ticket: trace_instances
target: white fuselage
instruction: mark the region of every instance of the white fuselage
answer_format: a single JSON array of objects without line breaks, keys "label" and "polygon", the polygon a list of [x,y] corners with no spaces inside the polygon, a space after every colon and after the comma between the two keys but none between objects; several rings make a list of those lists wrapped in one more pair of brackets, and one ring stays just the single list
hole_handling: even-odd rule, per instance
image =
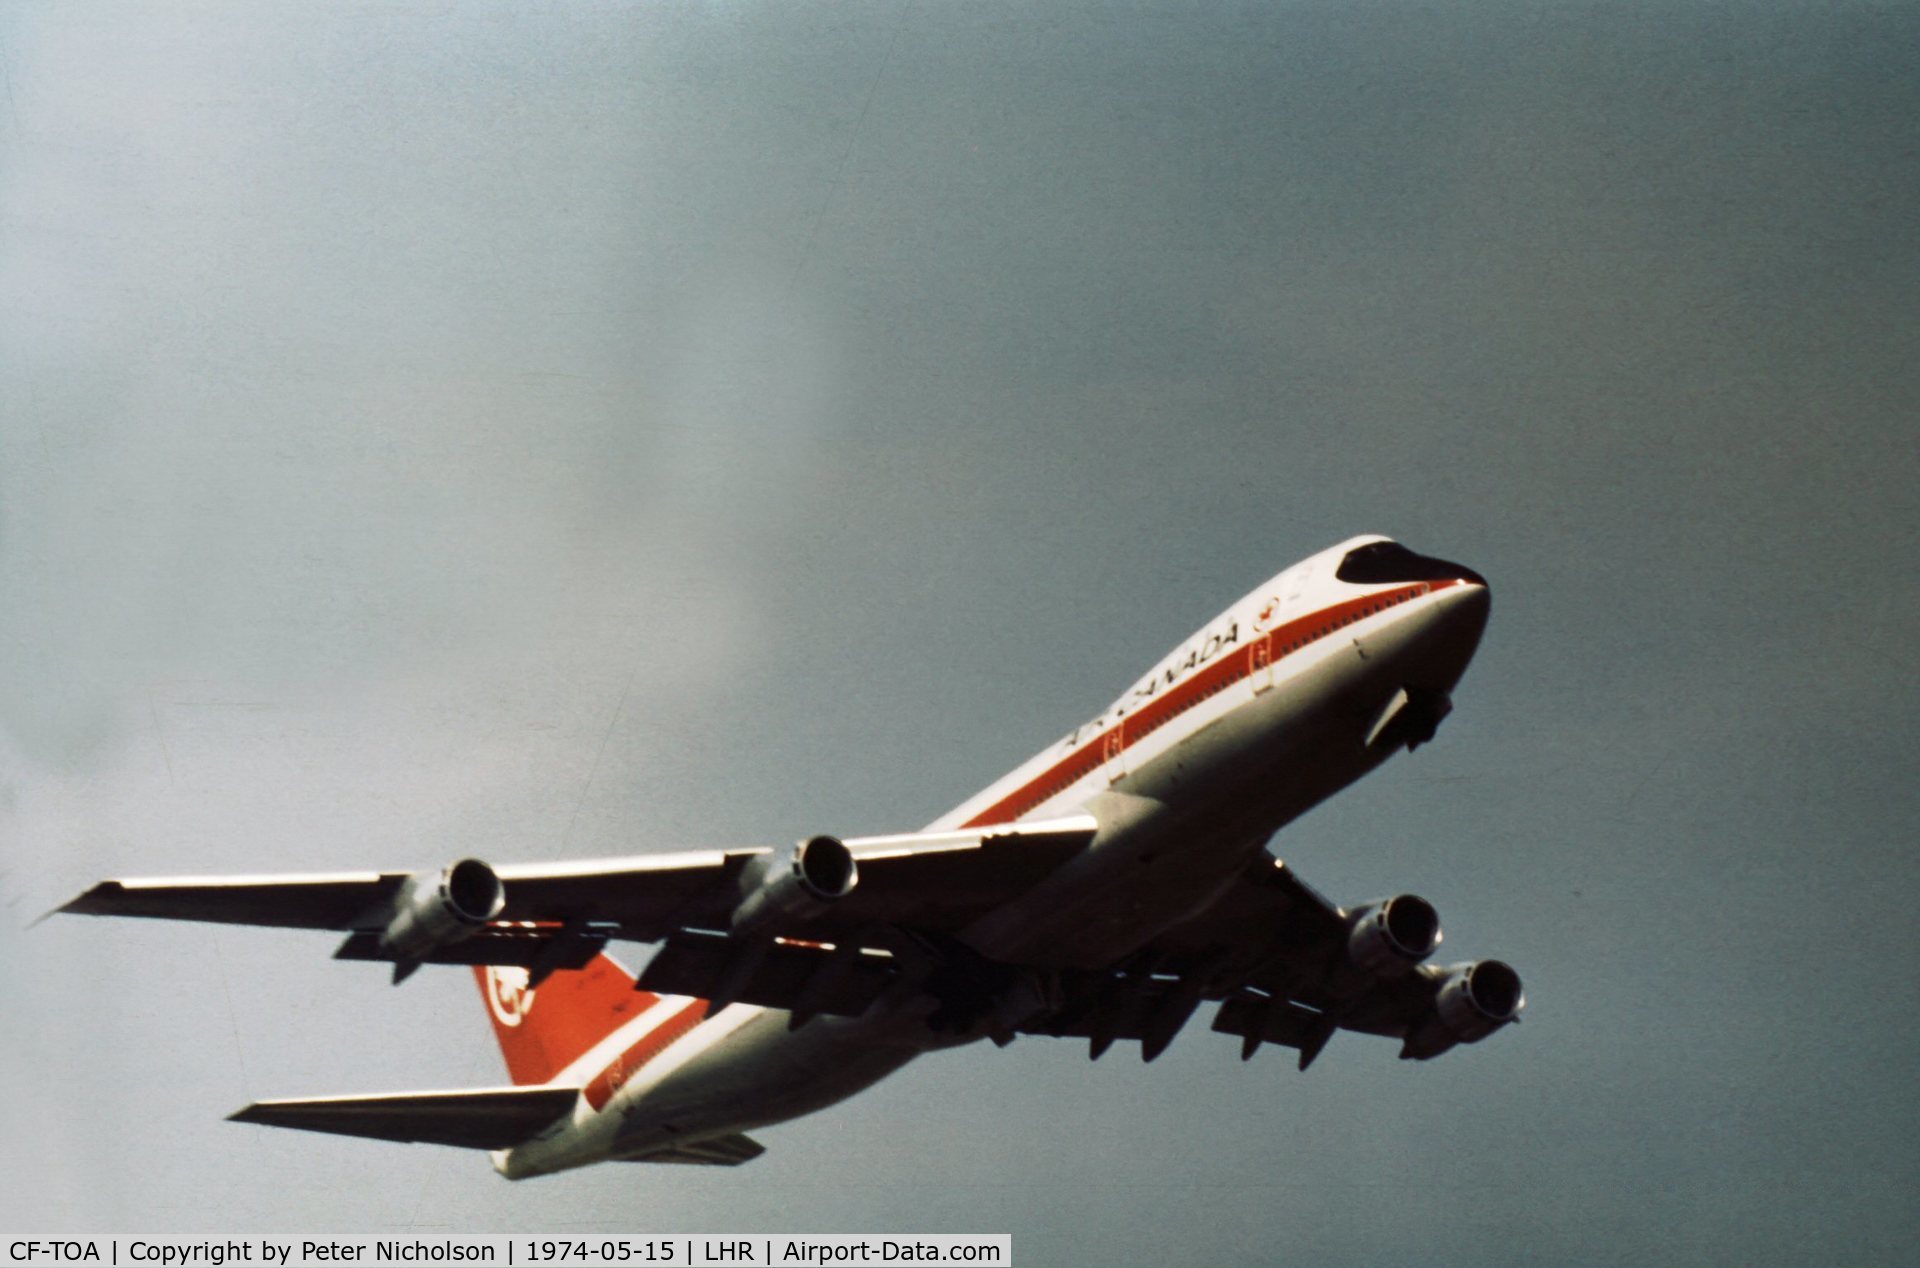
[{"label": "white fuselage", "polygon": [[[962,930],[959,941],[989,960],[1047,968],[1084,969],[1108,966],[1212,903],[1280,826],[1383,762],[1392,749],[1365,741],[1394,692],[1410,685],[1445,693],[1454,686],[1477,645],[1489,605],[1484,584],[1459,578],[1353,584],[1333,576],[1346,552],[1380,537],[1343,542],[1278,574],[1212,620],[1094,718],[928,826],[938,830],[1092,813],[1101,825],[1092,845],[1033,888]],[[928,1000],[877,1006],[859,1019],[820,1017],[794,1029],[786,1011],[734,1003],[707,1017],[705,1001],[667,996],[560,1072],[553,1083],[587,1088],[570,1117],[533,1140],[493,1155],[498,1171],[516,1179],[786,1121],[846,1098],[927,1051],[966,1040],[927,1027]]]}]

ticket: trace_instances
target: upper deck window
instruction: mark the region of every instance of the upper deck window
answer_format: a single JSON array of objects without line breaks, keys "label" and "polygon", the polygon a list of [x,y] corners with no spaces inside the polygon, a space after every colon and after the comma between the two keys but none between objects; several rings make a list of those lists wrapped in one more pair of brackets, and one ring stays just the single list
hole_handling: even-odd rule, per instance
[{"label": "upper deck window", "polygon": [[1375,584],[1405,581],[1466,580],[1484,586],[1486,582],[1478,573],[1462,565],[1418,554],[1391,540],[1362,545],[1346,554],[1336,571],[1336,579],[1355,584]]}]

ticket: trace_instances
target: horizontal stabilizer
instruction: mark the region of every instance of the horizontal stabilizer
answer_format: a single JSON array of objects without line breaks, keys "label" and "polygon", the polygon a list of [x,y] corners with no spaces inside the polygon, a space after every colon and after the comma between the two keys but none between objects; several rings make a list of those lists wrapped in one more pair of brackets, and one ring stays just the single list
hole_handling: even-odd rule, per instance
[{"label": "horizontal stabilizer", "polygon": [[403,1093],[256,1102],[230,1116],[233,1121],[406,1142],[428,1143],[489,1150],[511,1147],[532,1137],[570,1111],[579,1095],[576,1088],[534,1087]]},{"label": "horizontal stabilizer", "polygon": [[744,1134],[737,1134],[696,1142],[676,1145],[623,1159],[623,1161],[691,1165],[737,1166],[752,1160],[765,1152],[765,1147]]}]

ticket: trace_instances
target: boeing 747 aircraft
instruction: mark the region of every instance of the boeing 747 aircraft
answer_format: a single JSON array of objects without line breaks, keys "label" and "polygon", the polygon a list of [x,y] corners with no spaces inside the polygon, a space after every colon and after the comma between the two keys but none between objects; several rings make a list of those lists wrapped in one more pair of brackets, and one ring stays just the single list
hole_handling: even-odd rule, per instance
[{"label": "boeing 747 aircraft", "polygon": [[[715,850],[496,867],[469,857],[436,871],[105,880],[59,910],[318,929],[345,933],[335,958],[391,963],[396,983],[426,964],[471,965],[504,1053],[513,1087],[255,1102],[232,1117],[243,1122],[490,1150],[498,1173],[517,1179],[608,1160],[737,1165],[764,1152],[745,1132],[818,1110],[859,1092],[926,1051],[985,1038],[1003,1046],[1022,1034],[1080,1038],[1095,1058],[1124,1041],[1153,1061],[1203,1004],[1214,1005],[1211,1030],[1238,1038],[1243,1059],[1267,1044],[1294,1049],[1304,1070],[1339,1029],[1397,1038],[1403,1058],[1428,1059],[1515,1022],[1524,1003],[1520,977],[1500,960],[1429,965],[1442,936],[1433,906],[1409,893],[1344,909],[1322,897],[1263,847],[1276,830],[1398,753],[1431,741],[1486,625],[1490,594],[1480,574],[1369,535],[1314,555],[1270,579],[1211,621],[1090,720],[920,832],[852,839],[817,834],[786,848]],[[612,940],[660,944],[637,979],[605,950]]]}]

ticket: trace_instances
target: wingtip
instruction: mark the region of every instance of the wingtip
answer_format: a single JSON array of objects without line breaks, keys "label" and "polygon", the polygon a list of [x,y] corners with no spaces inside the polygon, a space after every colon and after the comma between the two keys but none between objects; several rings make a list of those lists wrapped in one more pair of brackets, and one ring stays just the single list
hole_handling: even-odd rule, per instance
[{"label": "wingtip", "polygon": [[106,894],[118,891],[121,887],[120,882],[108,880],[99,882],[60,905],[45,911],[28,924],[29,929],[36,927],[57,914],[95,914],[98,909],[98,900]]}]

